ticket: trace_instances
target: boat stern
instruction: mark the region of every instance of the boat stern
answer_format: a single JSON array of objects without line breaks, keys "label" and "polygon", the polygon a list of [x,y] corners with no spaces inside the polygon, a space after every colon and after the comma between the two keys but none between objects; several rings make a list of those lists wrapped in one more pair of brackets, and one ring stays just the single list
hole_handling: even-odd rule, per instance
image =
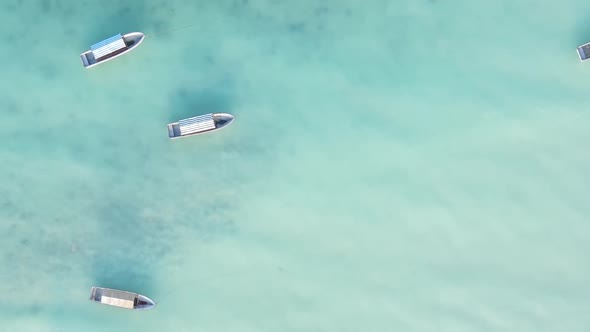
[{"label": "boat stern", "polygon": [[89,63],[85,53],[81,53],[83,54],[80,54],[80,56],[82,63],[84,67],[88,67],[89,65]]},{"label": "boat stern", "polygon": [[93,286],[91,289],[91,296],[90,294],[89,300],[94,301],[96,301],[96,297],[95,299],[97,288]]},{"label": "boat stern", "polygon": [[584,61],[590,58],[590,43],[586,43],[586,44],[581,45],[577,48],[577,52],[579,56],[580,60],[580,61]]}]

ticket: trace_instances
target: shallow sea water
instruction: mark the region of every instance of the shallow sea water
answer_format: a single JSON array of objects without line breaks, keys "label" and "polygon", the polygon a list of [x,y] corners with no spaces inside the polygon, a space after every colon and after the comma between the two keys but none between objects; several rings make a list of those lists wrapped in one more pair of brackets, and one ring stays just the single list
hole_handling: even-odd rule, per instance
[{"label": "shallow sea water", "polygon": [[[574,47],[590,39],[590,3],[579,1],[540,4],[532,1],[302,1],[4,1],[0,5],[0,235],[0,331],[355,331],[587,331],[590,327],[590,238],[589,111],[590,92],[583,79],[590,74],[590,64],[579,63]],[[105,37],[132,31],[145,31],[147,40],[132,53],[90,70],[84,70],[77,55]],[[228,112],[237,116],[234,125],[214,134],[172,141],[168,140],[166,123],[207,112]],[[151,312],[134,312],[93,304],[87,300],[92,285],[130,290],[150,296],[160,304]]]}]

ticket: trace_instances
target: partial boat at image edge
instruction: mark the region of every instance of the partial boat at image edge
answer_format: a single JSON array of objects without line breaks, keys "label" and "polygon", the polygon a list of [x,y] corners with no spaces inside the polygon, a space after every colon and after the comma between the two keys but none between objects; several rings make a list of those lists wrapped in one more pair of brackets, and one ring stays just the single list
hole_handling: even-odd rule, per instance
[{"label": "partial boat at image edge", "polygon": [[580,61],[584,61],[590,58],[590,42],[582,45],[578,46],[577,50],[578,56],[579,54]]}]

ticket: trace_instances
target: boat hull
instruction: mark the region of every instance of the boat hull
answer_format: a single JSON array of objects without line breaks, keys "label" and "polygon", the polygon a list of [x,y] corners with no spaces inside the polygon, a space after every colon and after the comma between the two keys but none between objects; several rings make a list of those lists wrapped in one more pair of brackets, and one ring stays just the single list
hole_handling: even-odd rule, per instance
[{"label": "boat hull", "polygon": [[188,134],[183,134],[185,135],[180,134],[179,126],[179,122],[171,123],[167,125],[168,129],[169,139],[175,139],[182,138],[204,134],[216,131],[226,127],[230,125],[234,121],[235,117],[228,113],[213,113],[213,117],[215,124],[215,128],[197,132]]},{"label": "boat hull", "polygon": [[99,60],[95,59],[91,50],[85,52],[80,54],[80,56],[83,66],[88,69],[104,63],[123,55],[129,52],[134,49],[138,46],[144,41],[145,37],[144,33],[138,32],[132,32],[126,34],[122,36],[124,41],[127,46],[123,51],[117,53]]},{"label": "boat hull", "polygon": [[140,294],[124,291],[100,287],[91,287],[91,294],[89,300],[98,303],[116,307],[134,310],[148,310],[152,309],[156,306],[156,302],[146,296]]}]

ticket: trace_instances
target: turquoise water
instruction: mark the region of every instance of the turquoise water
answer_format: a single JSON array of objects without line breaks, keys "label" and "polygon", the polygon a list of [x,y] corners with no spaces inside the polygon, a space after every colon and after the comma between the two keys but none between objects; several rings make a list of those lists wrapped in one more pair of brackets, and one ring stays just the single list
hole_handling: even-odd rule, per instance
[{"label": "turquoise water", "polygon": [[[590,64],[579,63],[574,47],[590,39],[590,4],[581,0],[551,3],[500,1],[245,1],[26,1],[6,0],[1,2],[0,108],[0,331],[536,331],[587,331],[590,327],[590,223],[590,175],[588,89],[584,79],[590,76]],[[83,70],[78,55],[91,45],[118,32],[145,31],[146,41],[130,54],[89,70]],[[166,123],[207,112],[229,112],[236,116],[235,124],[215,134],[169,141]],[[92,285],[136,291],[160,302],[153,312],[133,312],[94,304],[87,300]]]}]

